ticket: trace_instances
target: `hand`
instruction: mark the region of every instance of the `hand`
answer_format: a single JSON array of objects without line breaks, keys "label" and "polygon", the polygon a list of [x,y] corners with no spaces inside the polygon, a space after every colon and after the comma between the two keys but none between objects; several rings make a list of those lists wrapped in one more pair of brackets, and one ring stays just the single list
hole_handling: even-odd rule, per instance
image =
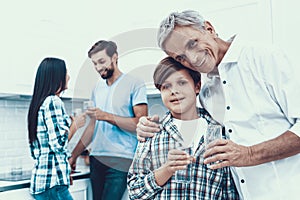
[{"label": "hand", "polygon": [[251,153],[250,148],[245,146],[239,145],[235,143],[230,140],[218,139],[208,144],[206,151],[204,154],[204,164],[208,164],[214,162],[218,162],[209,166],[212,169],[216,169],[228,166],[234,166],[239,167],[246,166],[250,166],[252,165],[251,160]]},{"label": "hand", "polygon": [[169,151],[168,156],[168,160],[165,164],[165,166],[170,173],[171,171],[172,175],[175,171],[185,169],[189,163],[190,164],[191,162],[195,162],[195,158],[189,155],[184,151],[176,149],[173,149]]},{"label": "hand", "polygon": [[84,113],[80,114],[74,117],[71,117],[76,126],[76,130],[79,128],[83,127],[85,125],[86,121],[86,115],[87,114]]},{"label": "hand", "polygon": [[140,117],[139,121],[137,125],[136,131],[137,133],[137,138],[139,141],[144,142],[146,137],[153,137],[155,133],[160,131],[160,128],[158,123],[159,119],[158,115],[155,115],[151,117],[150,116],[146,117],[147,116]]},{"label": "hand", "polygon": [[87,115],[92,119],[101,120],[105,120],[106,118],[107,113],[96,107],[92,107],[94,108],[89,108],[86,112]]},{"label": "hand", "polygon": [[72,171],[76,170],[76,166],[77,158],[75,158],[72,156],[71,156],[68,161],[69,161],[70,167],[71,165],[71,169]]}]

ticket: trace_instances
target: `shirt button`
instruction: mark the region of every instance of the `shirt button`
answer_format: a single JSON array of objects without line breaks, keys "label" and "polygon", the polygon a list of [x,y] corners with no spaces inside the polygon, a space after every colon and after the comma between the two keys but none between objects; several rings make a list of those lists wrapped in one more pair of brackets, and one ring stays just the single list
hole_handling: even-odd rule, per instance
[{"label": "shirt button", "polygon": [[232,133],[232,129],[229,129],[228,132],[231,133]]},{"label": "shirt button", "polygon": [[224,79],[223,84],[226,84],[226,81]]},{"label": "shirt button", "polygon": [[241,183],[245,183],[245,180],[243,179],[241,179]]},{"label": "shirt button", "polygon": [[227,106],[226,109],[229,110],[230,110],[230,106]]}]

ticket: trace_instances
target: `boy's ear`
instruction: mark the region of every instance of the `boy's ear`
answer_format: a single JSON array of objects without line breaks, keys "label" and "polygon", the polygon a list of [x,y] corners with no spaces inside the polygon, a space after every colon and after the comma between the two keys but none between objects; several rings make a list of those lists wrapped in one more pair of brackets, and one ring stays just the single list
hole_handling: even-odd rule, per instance
[{"label": "boy's ear", "polygon": [[200,93],[201,85],[201,81],[199,81],[195,86],[195,91],[197,95]]}]

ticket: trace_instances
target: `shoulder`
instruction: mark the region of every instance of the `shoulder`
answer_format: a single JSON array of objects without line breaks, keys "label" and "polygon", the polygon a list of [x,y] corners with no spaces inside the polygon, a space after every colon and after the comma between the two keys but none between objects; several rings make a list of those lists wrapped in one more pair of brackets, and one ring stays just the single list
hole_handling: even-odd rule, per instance
[{"label": "shoulder", "polygon": [[280,54],[284,54],[284,51],[277,46],[272,44],[261,43],[253,42],[244,42],[242,48],[241,55],[244,56],[250,56],[254,59],[262,59],[266,60],[266,59]]},{"label": "shoulder", "polygon": [[45,107],[52,109],[54,109],[62,106],[63,105],[63,101],[60,99],[61,98],[55,95],[51,95],[47,97],[46,98],[43,103],[42,106]]},{"label": "shoulder", "polygon": [[203,108],[198,108],[199,117],[204,119],[209,123],[214,120],[212,118],[211,116],[207,110]]},{"label": "shoulder", "polygon": [[127,73],[128,74],[123,74],[123,78],[122,81],[123,81],[130,84],[135,85],[143,85],[145,84],[143,80],[140,78]]}]

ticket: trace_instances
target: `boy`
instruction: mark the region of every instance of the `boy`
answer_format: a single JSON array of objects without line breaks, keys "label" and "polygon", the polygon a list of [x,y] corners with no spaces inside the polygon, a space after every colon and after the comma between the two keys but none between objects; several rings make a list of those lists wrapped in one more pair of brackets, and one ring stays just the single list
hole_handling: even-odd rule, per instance
[{"label": "boy", "polygon": [[[128,184],[129,195],[131,199],[228,199],[239,199],[229,168],[223,168],[216,170],[211,170],[203,163],[204,143],[203,135],[206,131],[207,126],[212,120],[207,112],[203,109],[197,109],[196,104],[196,97],[199,93],[201,84],[201,74],[186,68],[171,57],[167,57],[161,61],[155,70],[153,77],[156,88],[160,90],[163,103],[167,107],[169,111],[162,121],[162,130],[152,138],[147,138],[145,142],[140,142],[136,151],[134,159],[129,171],[127,184]],[[176,176],[177,170],[190,170],[189,181],[184,182],[177,180]],[[188,153],[179,149],[185,146],[191,147]]]}]

